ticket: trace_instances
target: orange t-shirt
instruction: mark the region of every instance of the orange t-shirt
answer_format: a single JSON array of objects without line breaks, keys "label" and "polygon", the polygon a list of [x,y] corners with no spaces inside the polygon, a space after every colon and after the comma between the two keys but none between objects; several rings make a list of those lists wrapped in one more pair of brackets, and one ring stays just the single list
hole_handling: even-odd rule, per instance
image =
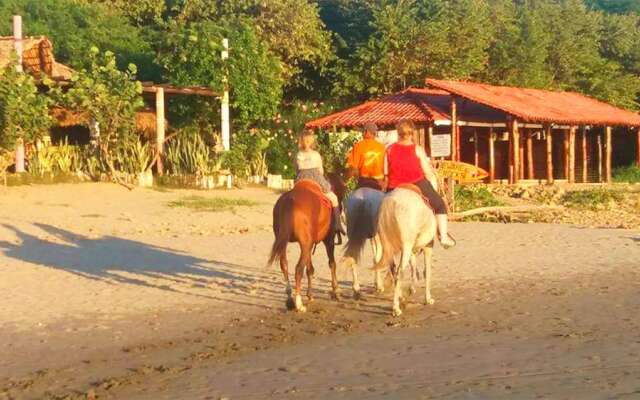
[{"label": "orange t-shirt", "polygon": [[360,177],[380,179],[384,179],[384,168],[385,146],[381,143],[374,139],[363,139],[363,140],[355,144],[347,160],[348,166],[358,171]]}]

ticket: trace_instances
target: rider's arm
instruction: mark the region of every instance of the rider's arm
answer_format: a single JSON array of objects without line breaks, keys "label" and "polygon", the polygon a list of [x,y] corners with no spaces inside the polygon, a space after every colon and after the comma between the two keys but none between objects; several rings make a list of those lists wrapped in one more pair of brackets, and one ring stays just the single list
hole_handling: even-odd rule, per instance
[{"label": "rider's arm", "polygon": [[424,148],[420,147],[421,146],[416,146],[416,154],[420,161],[421,166],[426,178],[432,185],[437,192],[438,188],[438,180],[437,175],[435,170],[432,166],[428,156],[426,154]]}]

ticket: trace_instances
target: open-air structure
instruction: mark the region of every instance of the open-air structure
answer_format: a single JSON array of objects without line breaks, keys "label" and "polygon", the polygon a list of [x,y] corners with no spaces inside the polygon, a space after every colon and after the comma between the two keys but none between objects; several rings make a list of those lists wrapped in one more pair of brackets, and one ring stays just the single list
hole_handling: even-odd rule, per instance
[{"label": "open-air structure", "polygon": [[391,129],[401,119],[413,120],[419,128],[416,142],[423,146],[432,157],[465,162],[487,170],[489,182],[545,181],[552,183],[557,180],[570,182],[611,182],[612,165],[626,165],[635,161],[640,167],[640,115],[577,93],[489,85],[480,83],[426,79],[427,89],[412,88],[308,122],[306,127],[326,130],[361,126],[368,122],[376,123],[381,129]]}]

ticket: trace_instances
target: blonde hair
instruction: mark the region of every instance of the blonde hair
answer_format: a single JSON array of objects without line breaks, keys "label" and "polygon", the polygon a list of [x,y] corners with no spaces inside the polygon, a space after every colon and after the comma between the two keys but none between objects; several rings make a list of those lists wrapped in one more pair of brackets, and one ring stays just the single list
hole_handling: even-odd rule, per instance
[{"label": "blonde hair", "polygon": [[405,119],[399,121],[396,125],[396,129],[398,134],[398,137],[403,139],[409,137],[413,137],[413,135],[415,131],[415,125],[413,121]]},{"label": "blonde hair", "polygon": [[312,140],[310,144],[309,149],[315,149],[315,134],[312,130],[308,129],[304,129],[299,136],[298,140],[298,144],[299,148],[304,149],[304,143],[305,139],[310,138]]}]

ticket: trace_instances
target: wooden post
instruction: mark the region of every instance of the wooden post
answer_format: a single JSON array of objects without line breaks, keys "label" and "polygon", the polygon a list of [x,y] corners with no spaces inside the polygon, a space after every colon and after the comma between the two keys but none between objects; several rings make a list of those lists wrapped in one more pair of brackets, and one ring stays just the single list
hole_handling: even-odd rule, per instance
[{"label": "wooden post", "polygon": [[22,23],[22,19],[20,15],[13,15],[13,29],[14,45],[14,49],[16,53],[17,58],[16,69],[19,72],[23,72],[23,60]]},{"label": "wooden post", "polygon": [[640,166],[640,127],[636,127],[636,163],[639,168]]},{"label": "wooden post", "polygon": [[157,159],[157,169],[158,175],[163,176],[163,168],[162,155],[164,151],[165,131],[165,111],[164,90],[162,87],[158,87],[156,93],[156,150],[159,155]]},{"label": "wooden post", "polygon": [[575,154],[576,134],[576,127],[572,126],[569,130],[569,149],[568,160],[569,164],[568,169],[568,179],[569,183],[575,183],[575,172],[576,158]]},{"label": "wooden post", "polygon": [[[20,73],[23,72],[23,53],[22,30],[22,19],[20,15],[13,15],[13,27],[14,49],[17,56],[16,71]],[[18,138],[15,151],[15,172],[20,173],[25,172],[25,150],[22,138]]]},{"label": "wooden post", "polygon": [[603,182],[603,154],[602,141],[602,137],[599,132],[597,135],[597,141],[598,163],[598,180],[599,182]]},{"label": "wooden post", "polygon": [[525,151],[524,139],[523,135],[520,135],[519,140],[519,157],[520,163],[518,167],[519,179],[521,180],[525,179]]},{"label": "wooden post", "polygon": [[488,140],[489,146],[489,183],[493,183],[495,179],[495,152],[494,148],[495,136],[492,125],[489,130],[489,136]]},{"label": "wooden post", "polygon": [[527,179],[534,179],[534,170],[533,149],[533,137],[532,139],[533,132],[529,131],[526,137],[527,160]]},{"label": "wooden post", "polygon": [[429,152],[429,156],[432,157],[432,152],[433,152],[432,148],[433,138],[433,126],[431,122],[428,127],[428,138]]},{"label": "wooden post", "polygon": [[457,135],[458,131],[457,130],[457,108],[456,99],[452,94],[451,101],[450,109],[451,119],[451,161],[458,161],[457,146]]},{"label": "wooden post", "polygon": [[546,152],[547,174],[547,184],[553,184],[554,180],[553,155],[552,130],[551,124],[545,124],[544,129],[545,129],[546,143]]},{"label": "wooden post", "polygon": [[606,183],[611,183],[612,177],[612,135],[612,128],[608,125],[605,130],[605,179]]},{"label": "wooden post", "polygon": [[474,163],[475,167],[478,167],[479,165],[479,160],[478,141],[478,136],[477,129],[474,129],[474,154]]},{"label": "wooden post", "polygon": [[564,179],[569,180],[569,161],[570,163],[569,156],[569,131],[565,130],[564,133],[563,142],[564,156],[563,154],[564,164]]},{"label": "wooden post", "polygon": [[520,174],[520,137],[518,129],[518,121],[514,118],[511,124],[511,132],[513,151],[513,166],[512,164],[513,172],[513,184],[517,184],[519,180]]},{"label": "wooden post", "polygon": [[588,180],[588,160],[587,137],[587,130],[584,125],[582,128],[581,146],[582,154],[581,153],[582,159],[582,182],[587,184]]},{"label": "wooden post", "polygon": [[227,38],[222,38],[222,44],[223,48],[221,55],[224,67],[224,73],[222,79],[224,91],[221,101],[221,133],[224,151],[228,151],[230,148],[230,119],[229,102],[230,104],[229,95],[229,82],[228,77],[227,62],[229,54],[229,42]]}]

